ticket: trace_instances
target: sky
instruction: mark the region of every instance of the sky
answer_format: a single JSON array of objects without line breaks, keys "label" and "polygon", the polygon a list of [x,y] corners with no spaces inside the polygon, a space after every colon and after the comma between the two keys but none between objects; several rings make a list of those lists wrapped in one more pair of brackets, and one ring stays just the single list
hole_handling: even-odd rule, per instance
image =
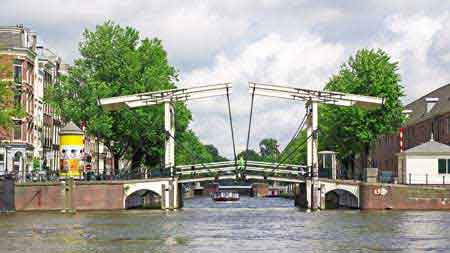
[{"label": "sky", "polygon": [[[401,1],[391,0],[351,1],[263,0],[259,1],[235,0],[220,1],[120,0],[2,0],[0,6],[0,25],[23,24],[38,33],[40,43],[55,51],[69,64],[78,56],[78,44],[84,29],[95,29],[95,25],[111,20],[121,25],[134,27],[140,31],[141,37],[157,37],[162,40],[170,62],[180,73],[180,87],[230,82],[234,85],[231,100],[237,150],[245,150],[250,107],[250,96],[248,92],[248,82],[252,81],[315,89],[322,89],[328,80],[348,58],[362,48],[382,48],[398,63],[406,96],[403,101],[408,103],[443,85],[450,83],[450,1],[416,0]],[[254,117],[251,132],[250,147],[256,149],[263,138],[276,138],[283,148],[292,136],[304,114],[305,108],[303,103],[296,101],[285,101],[271,98],[255,97]],[[193,113],[191,127],[205,144],[214,144],[226,157],[232,157],[232,145],[225,96],[208,100],[187,102]]]}]

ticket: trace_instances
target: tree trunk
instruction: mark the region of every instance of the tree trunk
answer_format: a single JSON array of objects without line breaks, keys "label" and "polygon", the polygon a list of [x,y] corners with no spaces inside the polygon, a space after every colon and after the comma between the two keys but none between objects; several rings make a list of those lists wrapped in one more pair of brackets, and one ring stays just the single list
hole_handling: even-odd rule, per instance
[{"label": "tree trunk", "polygon": [[119,174],[119,164],[120,156],[116,154],[113,154],[113,169],[114,173],[112,174],[117,175]]},{"label": "tree trunk", "polygon": [[372,157],[370,151],[370,144],[366,144],[365,146],[364,144],[364,152],[363,167],[361,168],[365,168],[372,167]]},{"label": "tree trunk", "polygon": [[137,150],[133,155],[132,157],[131,164],[130,173],[135,174],[133,173],[137,173],[138,175],[138,171],[142,163],[142,160],[144,156],[144,154],[141,150]]}]

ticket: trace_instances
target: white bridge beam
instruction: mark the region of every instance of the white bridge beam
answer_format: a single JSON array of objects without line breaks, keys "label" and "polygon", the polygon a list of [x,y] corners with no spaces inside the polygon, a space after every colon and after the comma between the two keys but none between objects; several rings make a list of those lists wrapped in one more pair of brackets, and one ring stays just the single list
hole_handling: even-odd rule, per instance
[{"label": "white bridge beam", "polygon": [[165,130],[167,134],[165,142],[165,167],[170,168],[172,177],[174,175],[175,157],[175,108],[173,103],[212,97],[226,95],[230,94],[232,86],[230,83],[225,83],[221,84],[217,84],[186,88],[173,89],[160,91],[141,93],[137,94],[99,99],[97,104],[107,111],[114,111],[126,108],[134,108],[154,105],[159,104],[164,104],[165,112]]},{"label": "white bridge beam", "polygon": [[367,109],[376,109],[382,106],[383,102],[382,98],[352,94],[330,91],[324,91],[291,87],[257,83],[253,82],[249,82],[249,91],[251,94],[263,96],[280,98],[284,99],[305,101],[308,110],[307,129],[307,134],[308,138],[307,143],[307,165],[310,170],[312,177],[312,186],[313,190],[311,191],[312,199],[312,208],[317,210],[319,197],[318,172],[318,103],[342,106],[354,106]]}]

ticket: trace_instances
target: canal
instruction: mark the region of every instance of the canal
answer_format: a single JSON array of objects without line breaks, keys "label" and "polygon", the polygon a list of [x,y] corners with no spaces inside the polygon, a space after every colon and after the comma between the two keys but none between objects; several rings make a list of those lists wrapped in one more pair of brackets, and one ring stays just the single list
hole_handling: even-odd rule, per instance
[{"label": "canal", "polygon": [[127,252],[289,252],[320,251],[347,252],[353,251],[368,252],[383,252],[450,251],[450,212],[396,212],[392,211],[366,212],[355,210],[343,210],[308,213],[297,209],[290,200],[275,198],[260,199],[243,197],[239,204],[215,204],[208,198],[196,198],[185,201],[185,208],[179,211],[139,210],[108,212],[80,212],[70,215],[56,212],[40,213],[26,212],[7,214],[0,214],[0,252]]}]

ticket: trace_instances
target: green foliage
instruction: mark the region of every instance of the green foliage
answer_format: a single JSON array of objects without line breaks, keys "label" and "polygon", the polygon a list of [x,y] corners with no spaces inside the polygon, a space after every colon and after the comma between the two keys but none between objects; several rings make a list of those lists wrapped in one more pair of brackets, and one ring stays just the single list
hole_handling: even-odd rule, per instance
[{"label": "green foliage", "polygon": [[248,152],[244,151],[240,151],[242,152],[238,153],[237,158],[240,159],[241,157],[245,160],[247,157],[247,160],[254,161],[262,161],[262,157],[255,151],[251,149],[249,149]]},{"label": "green foliage", "polygon": [[228,161],[228,159],[224,157],[222,157],[219,153],[218,149],[213,145],[211,144],[209,144],[204,146],[209,154],[211,155],[214,162]]},{"label": "green foliage", "polygon": [[262,140],[259,144],[260,151],[260,155],[263,161],[271,162],[275,162],[278,158],[280,154],[280,152],[278,149],[278,141],[272,138],[267,138]]},{"label": "green foliage", "polygon": [[203,145],[195,134],[192,130],[188,130],[179,134],[177,137],[179,144],[177,142],[176,149],[176,156],[175,154],[177,164],[186,164],[203,163],[207,163],[215,161],[213,155],[209,153],[207,148]]},{"label": "green foliage", "polygon": [[[389,56],[381,50],[370,50],[364,49],[358,51],[355,57],[350,57],[346,63],[341,66],[339,73],[333,76],[325,86],[325,90],[380,97],[384,99],[384,107],[371,111],[354,107],[346,107],[320,104],[319,109],[319,150],[330,150],[337,151],[344,162],[352,161],[354,155],[361,152],[367,152],[370,145],[376,139],[378,135],[395,131],[400,127],[404,119],[402,113],[403,108],[400,99],[404,94],[403,88],[400,84],[400,77],[398,73],[398,67],[396,62],[391,62]],[[291,144],[289,148],[283,150],[280,160],[284,159],[289,153],[294,152],[284,163],[301,164],[306,164],[307,158],[306,132],[304,129]],[[298,146],[302,146],[297,151],[293,152]]]},{"label": "green foliage", "polygon": [[32,164],[34,172],[35,171],[39,170],[40,168],[40,158],[38,157],[33,157]]},{"label": "green foliage", "polygon": [[298,138],[293,139],[289,146],[285,147],[283,151],[281,153],[279,161],[283,161],[283,163],[288,164],[306,164],[307,160],[306,151],[307,153],[306,137],[307,139],[306,130],[302,130],[297,137]]},{"label": "green foliage", "polygon": [[320,105],[320,128],[321,132],[324,136],[322,140],[327,148],[337,151],[344,158],[353,156],[357,153],[363,152],[367,152],[371,143],[381,134],[390,133],[397,130],[401,125],[404,119],[402,113],[403,107],[400,99],[404,94],[404,90],[400,83],[400,76],[398,73],[398,64],[391,61],[390,57],[383,50],[371,50],[363,49],[358,51],[354,57],[350,57],[346,63],[342,65],[338,74],[333,76],[326,85],[325,90],[373,96],[384,98],[384,106],[379,109],[370,111],[354,107],[341,107],[329,105]]},{"label": "green foliage", "polygon": [[10,128],[13,123],[13,117],[21,118],[25,115],[23,111],[20,106],[14,104],[14,93],[13,84],[9,81],[4,81],[1,77],[10,76],[12,75],[10,68],[8,66],[0,65],[0,127],[5,128]]},{"label": "green foliage", "polygon": [[[97,26],[94,31],[85,30],[79,46],[80,58],[76,59],[74,65],[67,76],[61,78],[61,84],[49,90],[45,98],[62,116],[66,122],[70,120],[78,124],[85,121],[87,134],[100,137],[107,147],[112,151],[116,158],[123,157],[132,160],[132,168],[137,168],[143,163],[148,166],[159,166],[164,156],[164,144],[165,140],[164,125],[164,110],[163,105],[148,106],[132,110],[127,109],[111,112],[103,111],[97,104],[97,99],[109,97],[176,88],[174,84],[178,77],[177,71],[169,64],[166,53],[160,40],[147,38],[140,40],[138,31],[130,27],[122,27],[112,22],[107,22]],[[177,137],[181,138],[182,142],[197,141],[195,148],[200,149],[200,144],[194,133],[186,130],[191,119],[191,113],[183,103],[176,103],[175,107],[176,115],[176,129]],[[177,162],[186,163],[191,161],[185,150],[181,151],[177,143]]]}]

